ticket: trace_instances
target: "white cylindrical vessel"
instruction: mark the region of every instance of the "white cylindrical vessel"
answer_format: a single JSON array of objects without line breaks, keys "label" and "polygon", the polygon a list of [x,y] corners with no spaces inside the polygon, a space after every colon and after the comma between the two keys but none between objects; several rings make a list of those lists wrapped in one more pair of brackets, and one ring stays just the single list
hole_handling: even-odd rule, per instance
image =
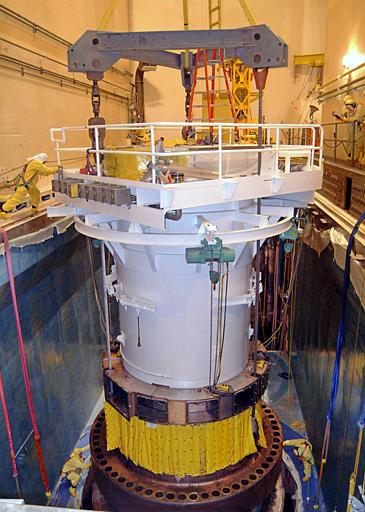
[{"label": "white cylindrical vessel", "polygon": [[[127,245],[120,244],[116,260],[118,281],[121,285],[120,323],[124,336],[124,343],[121,347],[124,365],[128,372],[144,382],[176,388],[197,388],[209,385],[216,358],[216,334],[218,286],[213,293],[213,316],[211,312],[209,269],[208,264],[187,264],[185,258],[185,247]],[[229,265],[225,337],[219,382],[233,378],[243,370],[248,360],[249,304],[245,303],[243,297],[249,295],[251,285],[252,265],[255,244],[251,242],[232,245],[235,251],[235,262]],[[206,215],[212,223],[218,213],[196,212],[184,215],[180,222],[170,222],[165,237],[173,232],[196,231],[196,215]],[[235,209],[219,211],[219,232],[243,228],[245,223],[235,221]],[[227,268],[222,265],[222,274]],[[212,316],[213,323],[212,331],[210,325]]]}]

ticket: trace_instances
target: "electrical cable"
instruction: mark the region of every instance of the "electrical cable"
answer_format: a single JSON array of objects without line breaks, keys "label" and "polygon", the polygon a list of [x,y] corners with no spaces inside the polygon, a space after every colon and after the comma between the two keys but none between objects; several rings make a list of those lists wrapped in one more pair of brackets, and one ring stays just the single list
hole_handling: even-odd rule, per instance
[{"label": "electrical cable", "polygon": [[98,292],[95,273],[94,260],[92,250],[92,242],[90,238],[86,237],[87,242],[88,254],[91,272],[91,276],[93,285],[93,289],[97,306],[99,311],[100,325],[105,335],[106,332],[106,327],[103,309],[100,300]]},{"label": "electrical cable", "polygon": [[327,459],[329,444],[331,429],[331,424],[334,414],[338,390],[342,352],[344,336],[344,326],[347,300],[347,296],[350,280],[350,272],[351,252],[354,240],[358,230],[365,217],[365,209],[355,224],[349,238],[346,253],[345,265],[341,298],[341,305],[340,320],[338,329],[337,342],[335,361],[333,369],[331,391],[329,407],[327,415],[327,419],[323,441],[321,456],[320,471],[318,481],[316,502],[319,506],[320,488],[324,469]]},{"label": "electrical cable", "polygon": [[41,440],[36,415],[31,387],[27,364],[23,337],[18,307],[14,277],[11,259],[11,254],[9,241],[7,233],[4,228],[0,227],[0,232],[3,237],[9,280],[9,285],[11,293],[17,333],[23,376],[26,391],[28,406],[34,433],[34,438],[40,470],[45,491],[47,497],[50,497],[50,492],[47,473],[44,462],[43,454],[41,446]]}]

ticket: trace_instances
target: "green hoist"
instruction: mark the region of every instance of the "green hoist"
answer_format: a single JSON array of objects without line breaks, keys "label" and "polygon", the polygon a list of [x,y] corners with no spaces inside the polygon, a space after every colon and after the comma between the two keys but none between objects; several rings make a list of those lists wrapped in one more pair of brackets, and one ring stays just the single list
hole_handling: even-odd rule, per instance
[{"label": "green hoist", "polygon": [[201,242],[202,247],[191,248],[187,248],[185,254],[186,262],[189,264],[204,264],[208,263],[210,265],[209,278],[213,285],[217,284],[220,277],[220,273],[213,269],[213,263],[229,263],[235,261],[235,251],[232,249],[227,247],[223,247],[222,240],[216,236],[213,242],[209,243],[207,239],[203,239]]}]

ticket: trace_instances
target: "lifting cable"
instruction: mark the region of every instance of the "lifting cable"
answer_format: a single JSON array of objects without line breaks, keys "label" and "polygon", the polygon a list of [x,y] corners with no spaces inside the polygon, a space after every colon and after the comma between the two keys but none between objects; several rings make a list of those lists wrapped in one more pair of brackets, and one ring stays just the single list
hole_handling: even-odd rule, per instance
[{"label": "lifting cable", "polygon": [[347,299],[347,295],[350,279],[350,272],[351,252],[354,240],[358,230],[365,217],[365,209],[357,221],[353,229],[349,238],[347,247],[341,300],[341,307],[340,320],[338,330],[336,354],[332,377],[332,382],[330,400],[321,454],[320,472],[319,473],[316,502],[316,506],[319,506],[320,491],[321,483],[323,476],[324,467],[326,463],[328,454],[329,444],[331,429],[331,424],[334,414],[339,384],[340,369],[344,335],[344,328],[346,308]]},{"label": "lifting cable", "polygon": [[18,497],[21,498],[18,476],[18,471],[16,461],[16,455],[15,455],[13,439],[8,410],[5,393],[1,369],[0,371],[0,395],[1,403],[3,411],[5,424],[7,433],[9,450],[11,459],[13,473],[13,477],[16,485],[17,493]]},{"label": "lifting cable", "polygon": [[15,283],[11,259],[11,254],[9,241],[7,233],[4,228],[0,227],[0,232],[3,237],[7,267],[9,279],[9,283],[11,294],[15,319],[19,346],[23,377],[26,390],[27,399],[33,430],[34,439],[36,447],[38,461],[41,473],[44,488],[47,498],[51,495],[41,446],[41,442],[33,399],[29,375],[27,366],[26,357],[20,319],[16,294]]}]

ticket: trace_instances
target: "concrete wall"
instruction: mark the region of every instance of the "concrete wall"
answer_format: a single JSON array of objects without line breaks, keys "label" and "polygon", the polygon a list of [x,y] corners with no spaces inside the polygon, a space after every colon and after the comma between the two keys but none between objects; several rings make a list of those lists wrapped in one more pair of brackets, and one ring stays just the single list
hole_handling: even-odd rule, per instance
[{"label": "concrete wall", "polygon": [[[49,127],[84,125],[91,114],[90,94],[86,94],[86,89],[78,91],[69,87],[30,77],[25,69],[25,76],[21,76],[20,67],[0,59],[0,114],[2,121],[0,132],[0,142],[2,149],[0,159],[0,172],[23,164],[27,156],[42,151],[49,153],[50,159],[55,161],[54,147],[50,144]],[[75,42],[85,30],[97,27],[110,0],[64,0],[60,3],[53,1],[5,0],[4,5],[70,42]],[[1,13],[1,54],[27,62],[61,74],[69,75],[66,67],[16,47],[5,40],[65,63],[67,47],[44,36]],[[102,114],[109,123],[127,122],[127,106],[102,95]],[[128,30],[128,0],[120,0],[106,28],[112,30]],[[105,78],[116,86],[100,83],[105,88],[127,97],[129,89],[129,77],[123,77],[113,72],[108,72]],[[119,62],[117,68],[129,70],[129,63]],[[75,78],[89,82],[82,74],[76,74]],[[38,77],[40,72],[32,71]],[[78,155],[66,155],[70,158]],[[89,141],[85,136],[85,144]]]},{"label": "concrete wall", "polygon": [[[258,22],[267,24],[289,44],[289,67],[270,71],[264,101],[264,114],[268,116],[269,122],[297,122],[304,119],[310,102],[306,97],[307,91],[311,89],[315,82],[315,72],[303,67],[294,70],[293,59],[295,54],[319,53],[324,51],[324,34],[323,27],[325,8],[325,0],[303,0],[294,2],[290,0],[282,0],[278,2],[274,0],[249,0],[250,5]],[[146,120],[184,120],[184,93],[179,72],[160,68],[145,75]],[[183,13],[181,0],[160,0],[157,5],[143,0],[129,0],[130,30],[165,30],[183,29]],[[225,0],[222,4],[222,28],[236,28],[249,25],[241,8],[238,0]],[[208,29],[208,0],[189,0],[189,29]]]},{"label": "concrete wall", "polygon": [[[65,234],[57,235],[43,243],[12,249],[12,259],[18,303],[28,367],[46,467],[51,489],[53,489],[65,461],[73,449],[101,393],[102,387],[101,356],[103,348],[103,339],[94,292],[90,264],[87,254],[86,239],[70,228]],[[0,361],[13,436],[15,452],[23,445],[32,429],[27,403],[21,367],[15,322],[9,287],[5,257],[0,255]],[[33,439],[31,435],[17,459],[21,494],[27,503],[44,504],[46,500],[43,488]],[[3,414],[0,411],[0,497],[8,498],[17,496],[13,479]],[[99,295],[101,290],[100,277],[100,250],[94,249],[96,277]]]}]

